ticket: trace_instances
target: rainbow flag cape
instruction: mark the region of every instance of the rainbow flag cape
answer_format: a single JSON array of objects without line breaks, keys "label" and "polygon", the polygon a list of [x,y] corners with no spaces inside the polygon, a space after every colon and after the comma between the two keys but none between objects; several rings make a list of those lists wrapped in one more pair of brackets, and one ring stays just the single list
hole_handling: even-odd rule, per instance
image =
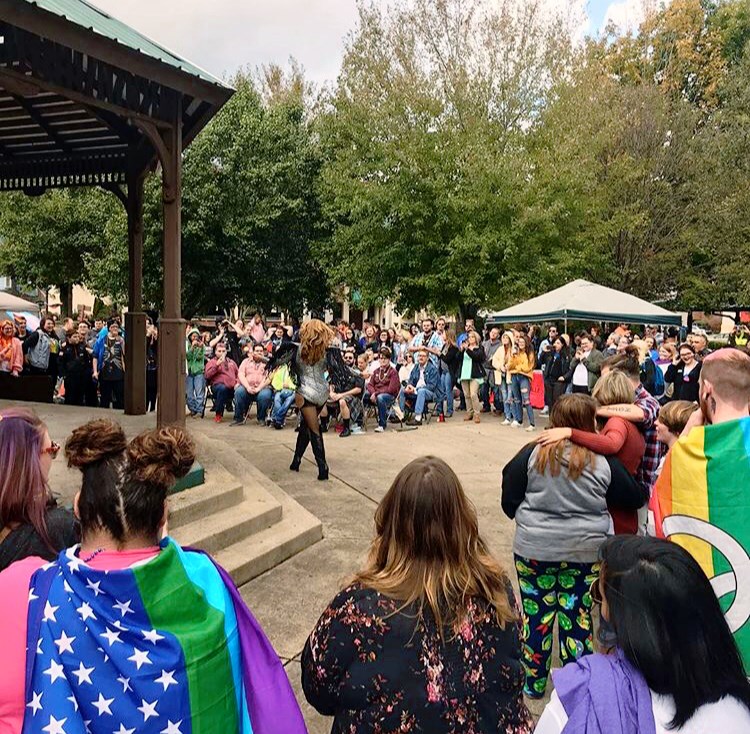
[{"label": "rainbow flag cape", "polygon": [[662,471],[656,483],[651,503],[657,534],[680,544],[695,557],[711,581],[742,654],[746,671],[750,671],[750,417],[719,424],[693,428],[688,435],[679,439],[668,454]]},{"label": "rainbow flag cape", "polygon": [[307,730],[281,662],[226,573],[203,552],[184,549],[167,537],[158,556],[142,564],[118,571],[98,571],[81,562],[73,547],[35,573],[30,583],[26,672],[26,708],[22,733],[69,734],[304,734]]}]

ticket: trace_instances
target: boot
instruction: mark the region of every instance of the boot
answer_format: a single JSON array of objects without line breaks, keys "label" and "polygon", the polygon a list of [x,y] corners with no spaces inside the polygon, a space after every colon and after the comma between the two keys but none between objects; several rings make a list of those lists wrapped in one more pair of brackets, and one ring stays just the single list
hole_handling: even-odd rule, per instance
[{"label": "boot", "polygon": [[303,419],[301,423],[297,437],[295,452],[292,463],[290,465],[289,469],[298,473],[303,456],[310,441],[310,434],[307,426]]},{"label": "boot", "polygon": [[310,433],[310,440],[318,468],[318,480],[327,480],[329,472],[325,457],[325,452],[322,434]]}]

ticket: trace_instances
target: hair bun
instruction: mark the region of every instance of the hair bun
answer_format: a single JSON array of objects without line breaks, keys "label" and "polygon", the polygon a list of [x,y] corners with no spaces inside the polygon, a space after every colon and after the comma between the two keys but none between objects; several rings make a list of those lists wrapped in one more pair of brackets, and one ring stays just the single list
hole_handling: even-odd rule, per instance
[{"label": "hair bun", "polygon": [[90,421],[74,430],[65,445],[65,455],[69,467],[76,467],[83,470],[87,467],[123,453],[127,445],[127,439],[121,426],[112,420],[104,419],[99,419]]},{"label": "hair bun", "polygon": [[177,427],[166,427],[141,433],[132,440],[127,449],[131,475],[138,481],[170,489],[176,480],[188,473],[196,458],[195,444],[187,432]]}]

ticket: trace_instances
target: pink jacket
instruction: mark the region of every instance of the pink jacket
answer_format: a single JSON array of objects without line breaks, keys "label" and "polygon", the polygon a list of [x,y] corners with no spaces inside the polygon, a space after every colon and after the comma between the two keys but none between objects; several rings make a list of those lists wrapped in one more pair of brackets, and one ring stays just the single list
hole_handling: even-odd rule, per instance
[{"label": "pink jacket", "polygon": [[11,340],[10,345],[4,348],[0,345],[0,371],[20,374],[23,368],[23,359],[22,344],[18,338],[14,337]]}]

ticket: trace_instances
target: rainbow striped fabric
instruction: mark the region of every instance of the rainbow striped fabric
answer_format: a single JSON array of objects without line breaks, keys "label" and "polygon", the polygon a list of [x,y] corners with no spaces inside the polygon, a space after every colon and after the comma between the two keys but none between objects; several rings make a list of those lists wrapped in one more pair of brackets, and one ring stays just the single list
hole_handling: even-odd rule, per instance
[{"label": "rainbow striped fabric", "polygon": [[166,538],[159,554],[148,562],[118,571],[99,571],[83,564],[72,547],[34,574],[30,583],[24,733],[69,734],[192,734],[301,734],[307,731],[281,662],[226,573],[203,552],[187,550]]},{"label": "rainbow striped fabric", "polygon": [[711,581],[742,654],[746,670],[750,670],[750,416],[742,419],[692,429],[688,435],[679,439],[670,452],[655,487],[651,505],[658,534],[682,545],[695,557]]}]

